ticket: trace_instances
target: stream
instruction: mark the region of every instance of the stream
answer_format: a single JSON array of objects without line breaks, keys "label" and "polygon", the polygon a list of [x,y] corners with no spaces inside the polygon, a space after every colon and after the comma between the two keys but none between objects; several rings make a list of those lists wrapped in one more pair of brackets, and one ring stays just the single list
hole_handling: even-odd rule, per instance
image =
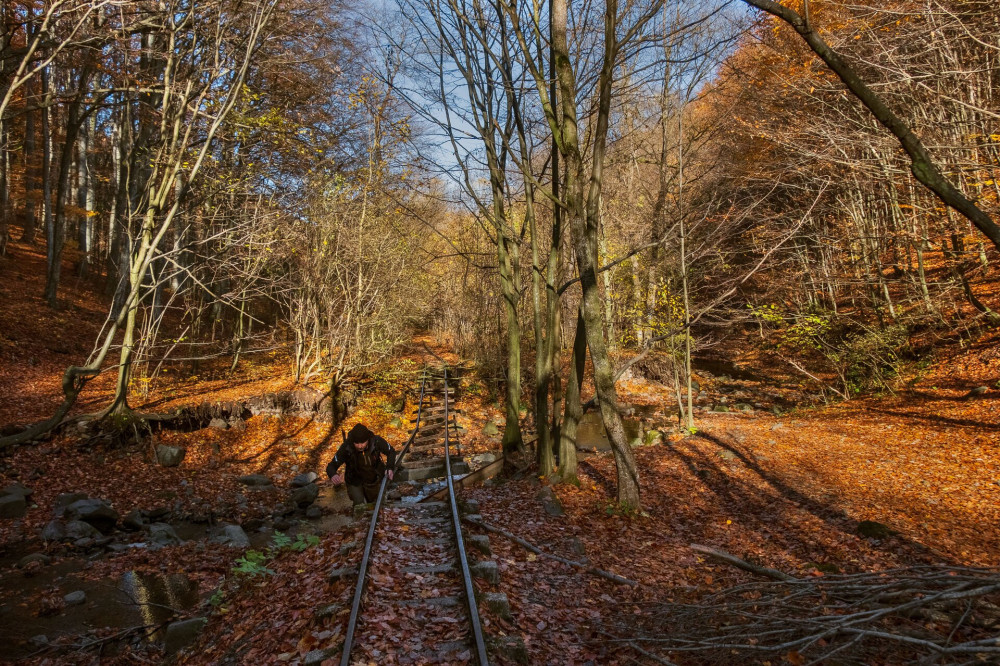
[{"label": "stream", "polygon": [[[95,560],[109,557],[107,552],[89,556],[79,553],[58,557],[32,575],[13,566],[21,557],[38,548],[21,552],[6,552],[0,562],[0,662],[26,658],[62,636],[84,634],[92,630],[106,628],[122,630],[145,625],[162,625],[173,617],[195,609],[211,591],[200,594],[196,583],[179,571],[153,575],[128,571],[116,578],[89,581],[84,574]],[[337,530],[353,521],[343,511],[352,505],[345,490],[322,484],[316,504],[325,510],[321,518],[301,522],[286,532],[293,537],[299,533],[325,534]],[[184,521],[170,523],[182,541],[208,542],[214,532],[211,525]],[[275,532],[272,527],[246,532],[252,548],[265,549]],[[60,609],[64,595],[83,591],[86,600],[78,604],[67,603]],[[54,602],[50,613],[42,611],[38,599],[42,595]],[[157,631],[146,636],[149,641],[163,640]],[[129,537],[137,543],[143,538],[142,533],[130,533]],[[232,548],[233,561],[242,555],[243,549]]]},{"label": "stream", "polygon": [[[584,452],[599,451],[607,451],[611,449],[610,441],[604,427],[600,411],[596,409],[586,412],[577,426],[577,449]],[[668,416],[670,412],[666,415],[658,414],[660,407],[653,405],[628,405],[623,404],[621,408],[626,437],[629,442],[643,437],[645,433],[644,424],[655,416]]]}]

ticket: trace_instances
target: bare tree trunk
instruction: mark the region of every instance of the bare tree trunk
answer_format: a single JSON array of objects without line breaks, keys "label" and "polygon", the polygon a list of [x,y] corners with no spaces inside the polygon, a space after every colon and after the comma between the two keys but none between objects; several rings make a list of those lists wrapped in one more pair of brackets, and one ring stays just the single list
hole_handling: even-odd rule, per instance
[{"label": "bare tree trunk", "polygon": [[683,205],[684,189],[684,160],[683,147],[684,127],[683,123],[684,113],[683,100],[680,100],[678,110],[678,199],[680,231],[680,263],[684,311],[684,330],[685,334],[684,343],[685,379],[686,397],[686,427],[690,432],[694,432],[691,355],[692,347],[691,317],[687,257],[687,229]]},{"label": "bare tree trunk", "polygon": [[82,278],[89,273],[92,261],[94,221],[91,213],[95,206],[95,194],[90,155],[90,141],[96,130],[96,116],[91,115],[80,134],[77,160],[78,176],[77,206],[83,211],[80,218],[79,237],[80,258],[79,269],[79,274]]},{"label": "bare tree trunk", "polygon": [[[25,114],[25,123],[23,149],[24,179],[25,192],[24,225],[21,241],[28,244],[34,244],[37,232],[37,226],[35,200],[36,193],[39,188],[39,170],[34,163],[36,150],[35,131],[35,117],[37,112],[28,110]],[[26,95],[31,89],[30,84],[26,89]],[[43,109],[40,113],[46,113]]]},{"label": "bare tree trunk", "polygon": [[946,242],[942,244],[946,257],[950,260],[952,271],[960,283],[967,300],[976,310],[984,314],[992,325],[1000,324],[1000,316],[981,302],[972,290],[966,273],[965,246],[960,234],[953,230],[950,235],[952,246],[950,252]]},{"label": "bare tree trunk", "polygon": [[[80,111],[84,98],[84,93],[88,84],[91,70],[89,65],[85,65],[79,77],[79,86],[75,96],[68,106],[66,117],[66,127],[62,152],[60,158],[55,205],[56,206],[54,223],[51,227],[49,262],[45,294],[49,307],[53,308],[57,307],[57,295],[61,273],[62,254],[66,238],[66,204],[69,192],[71,168],[78,135],[82,122]],[[51,131],[47,140],[51,146]]]},{"label": "bare tree trunk", "polygon": [[10,159],[8,147],[9,137],[8,122],[0,117],[0,257],[5,256],[8,242],[10,237],[9,230],[9,223],[11,215],[10,184]]},{"label": "bare tree trunk", "polygon": [[50,307],[55,307],[54,300],[54,292],[51,285],[58,284],[58,278],[56,263],[58,240],[56,236],[53,220],[52,204],[51,159],[52,154],[51,117],[52,111],[50,104],[52,97],[50,87],[51,83],[48,68],[42,71],[41,78],[42,92],[44,100],[44,107],[42,113],[42,207],[47,246],[47,259],[46,270],[47,278],[44,295]]},{"label": "bare tree trunk", "polygon": [[[540,262],[540,242],[534,210],[530,181],[526,181],[526,216],[529,230],[532,256],[532,300],[535,352],[535,368],[534,417],[537,435],[536,449],[539,475],[547,477],[552,474],[554,467],[553,448],[549,426],[549,392],[552,367],[549,345],[554,332],[551,328],[546,328],[549,321],[549,307],[543,310],[542,273]],[[546,288],[546,300],[548,300],[548,292]]]},{"label": "bare tree trunk", "polygon": [[598,85],[599,102],[594,132],[595,140],[590,176],[585,184],[585,170],[580,147],[577,120],[577,95],[575,74],[570,57],[567,38],[567,0],[553,0],[553,16],[552,35],[562,108],[560,150],[566,161],[565,201],[570,220],[573,241],[582,290],[581,306],[587,342],[594,370],[594,379],[604,425],[612,446],[617,470],[618,501],[624,506],[636,508],[640,505],[639,477],[633,453],[625,435],[624,427],[619,411],[613,372],[604,335],[601,296],[597,281],[597,244],[600,219],[598,207],[600,197],[610,109],[612,81],[617,50],[617,1],[606,2],[603,63]]},{"label": "bare tree trunk", "polygon": [[573,483],[577,480],[577,429],[583,414],[581,395],[581,389],[586,365],[587,343],[584,323],[582,313],[578,311],[573,349],[570,364],[570,374],[566,385],[564,418],[560,429],[559,450],[559,475],[562,482]]},{"label": "bare tree trunk", "polygon": [[[10,191],[11,181],[10,169],[11,165],[9,145],[9,122],[0,115],[0,257],[5,256],[10,236],[9,225],[11,218]],[[4,2],[0,7],[0,52],[6,54],[10,47],[13,35],[13,29],[8,20],[8,5]],[[7,80],[9,58],[3,58],[0,62],[0,80]]]},{"label": "bare tree trunk", "polygon": [[521,333],[517,310],[519,291],[516,284],[516,244],[505,237],[502,222],[497,229],[497,245],[501,287],[505,308],[507,324],[507,367],[506,372],[505,403],[506,420],[502,442],[504,452],[509,453],[522,451],[523,443],[520,426],[521,358]]},{"label": "bare tree trunk", "polygon": [[[605,270],[601,273],[604,291],[603,301],[604,305],[604,320],[606,325],[609,350],[614,351],[617,347],[617,333],[614,319],[613,298],[612,270]],[[608,254],[604,229],[599,223],[599,232],[598,236],[599,242],[597,260],[597,264],[600,265],[601,258],[606,258]],[[603,207],[599,202],[598,209],[599,220],[603,221]]]}]

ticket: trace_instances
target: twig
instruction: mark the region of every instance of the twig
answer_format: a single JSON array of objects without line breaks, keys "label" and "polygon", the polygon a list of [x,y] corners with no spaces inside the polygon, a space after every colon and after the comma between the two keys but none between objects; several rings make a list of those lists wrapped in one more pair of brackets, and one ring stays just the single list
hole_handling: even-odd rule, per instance
[{"label": "twig", "polygon": [[627,642],[627,645],[639,653],[656,662],[668,666],[676,666],[676,664],[642,648],[633,641]]},{"label": "twig", "polygon": [[478,520],[471,519],[467,516],[465,520],[470,523],[479,526],[488,531],[499,534],[517,543],[528,550],[540,556],[557,561],[567,565],[579,568],[617,583],[633,586],[637,586],[638,582],[598,568],[590,566],[585,563],[571,560],[545,552],[527,541],[507,531]]},{"label": "twig", "polygon": [[[744,583],[701,599],[696,603],[662,603],[649,614],[624,617],[610,641],[627,647],[639,642],[665,654],[693,654],[710,657],[725,655],[728,664],[753,660],[762,654],[781,655],[794,649],[812,666],[836,659],[867,664],[872,654],[904,655],[906,663],[960,663],[972,654],[988,660],[1000,654],[1000,638],[996,636],[995,624],[978,616],[991,613],[995,604],[992,600],[1000,591],[1000,571],[965,567],[918,566],[888,571],[799,579],[748,563],[724,552],[693,544],[694,551],[778,581]],[[927,622],[899,622],[915,616]]]},{"label": "twig", "polygon": [[723,551],[718,550],[697,544],[690,544],[690,549],[707,556],[719,560],[743,570],[784,582],[797,582],[799,579],[778,570],[752,564]]},{"label": "twig", "polygon": [[151,629],[158,630],[168,623],[158,623],[156,624],[150,624],[133,626],[106,637],[90,641],[85,643],[67,646],[79,650],[84,650],[98,645],[102,645],[122,638],[129,634],[139,631]]}]

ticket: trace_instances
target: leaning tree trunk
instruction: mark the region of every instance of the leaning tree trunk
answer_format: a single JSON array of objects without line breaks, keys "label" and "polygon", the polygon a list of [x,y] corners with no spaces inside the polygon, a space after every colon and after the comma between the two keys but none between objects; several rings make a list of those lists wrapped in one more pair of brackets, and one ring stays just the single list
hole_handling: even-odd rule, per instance
[{"label": "leaning tree trunk", "polygon": [[573,243],[582,290],[581,307],[588,346],[594,370],[594,379],[604,425],[612,447],[617,469],[618,502],[627,507],[638,508],[640,504],[639,478],[633,453],[627,440],[619,410],[613,372],[604,335],[602,300],[597,281],[597,243],[599,228],[599,206],[610,109],[612,80],[616,53],[617,2],[610,0],[606,2],[603,63],[598,86],[599,101],[594,133],[595,139],[585,199],[585,167],[581,152],[577,121],[576,79],[569,53],[567,37],[567,0],[553,0],[552,40],[562,108],[560,149],[566,161],[566,205],[569,216]]}]

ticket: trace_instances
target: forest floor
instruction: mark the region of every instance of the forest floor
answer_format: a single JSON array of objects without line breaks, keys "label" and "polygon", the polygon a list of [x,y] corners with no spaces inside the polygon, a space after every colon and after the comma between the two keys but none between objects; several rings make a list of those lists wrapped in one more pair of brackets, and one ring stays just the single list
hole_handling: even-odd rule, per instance
[{"label": "forest floor", "polygon": [[[507,480],[463,491],[480,504],[483,520],[551,552],[637,581],[632,587],[538,556],[497,535],[491,539],[514,620],[484,612],[487,633],[521,637],[531,664],[652,664],[612,629],[666,601],[694,601],[754,578],[751,574],[702,557],[690,545],[701,544],[798,577],[876,571],[921,564],[996,566],[1000,548],[1000,389],[1000,346],[993,335],[947,353],[909,380],[896,395],[862,398],[839,404],[769,409],[781,386],[764,379],[744,380],[702,372],[702,405],[748,402],[748,412],[697,411],[695,436],[682,436],[671,416],[672,393],[658,383],[634,378],[619,383],[623,402],[634,406],[640,431],[663,434],[634,449],[640,470],[643,511],[622,513],[614,502],[615,462],[606,450],[583,457],[578,484],[551,486],[563,512],[554,516],[546,479]],[[209,615],[209,624],[183,663],[297,663],[309,650],[342,640],[344,610],[323,614],[316,609],[350,600],[349,582],[327,580],[330,567],[350,565],[363,526],[352,518],[342,489],[322,488],[319,517],[282,516],[290,479],[307,471],[322,473],[340,438],[329,425],[308,418],[259,415],[236,427],[162,432],[124,446],[88,441],[78,431],[0,453],[0,487],[19,482],[33,490],[25,517],[0,521],[0,660],[22,663],[151,663],[163,659],[161,643],[144,641],[136,627],[161,624],[165,617],[110,611],[123,580],[191,616]],[[62,308],[51,312],[40,300],[43,254],[15,242],[0,266],[0,426],[29,423],[48,416],[59,402],[61,372],[86,358],[105,315],[97,284],[67,280]],[[183,405],[240,399],[292,387],[289,358],[272,353],[249,357],[232,375],[224,365],[176,369],[145,394],[132,396],[135,408],[162,413]],[[73,492],[107,500],[122,517],[134,510],[170,523],[182,540],[153,548],[146,532],[115,532],[80,546],[43,541],[39,533],[52,520],[58,495]],[[458,361],[432,339],[417,339],[386,367],[385,378],[369,387],[342,428],[362,421],[396,445],[407,438],[397,398],[412,400],[416,368],[435,354]],[[487,424],[503,426],[501,409],[483,386],[471,381],[460,401],[466,455],[497,452],[500,439]],[[223,522],[243,526],[262,561],[248,561],[243,550],[212,540]],[[103,375],[89,386],[77,410],[95,410],[107,401],[115,378]],[[153,449],[159,444],[184,446],[188,454],[177,468],[157,466]],[[892,529],[878,538],[859,535],[857,526],[867,519]],[[274,485],[245,486],[238,477],[263,473]],[[80,606],[64,596],[79,589],[87,593]],[[297,541],[287,545],[276,533],[281,527]],[[966,397],[971,387],[989,386],[982,395]],[[901,663],[888,654],[879,663]]]}]

